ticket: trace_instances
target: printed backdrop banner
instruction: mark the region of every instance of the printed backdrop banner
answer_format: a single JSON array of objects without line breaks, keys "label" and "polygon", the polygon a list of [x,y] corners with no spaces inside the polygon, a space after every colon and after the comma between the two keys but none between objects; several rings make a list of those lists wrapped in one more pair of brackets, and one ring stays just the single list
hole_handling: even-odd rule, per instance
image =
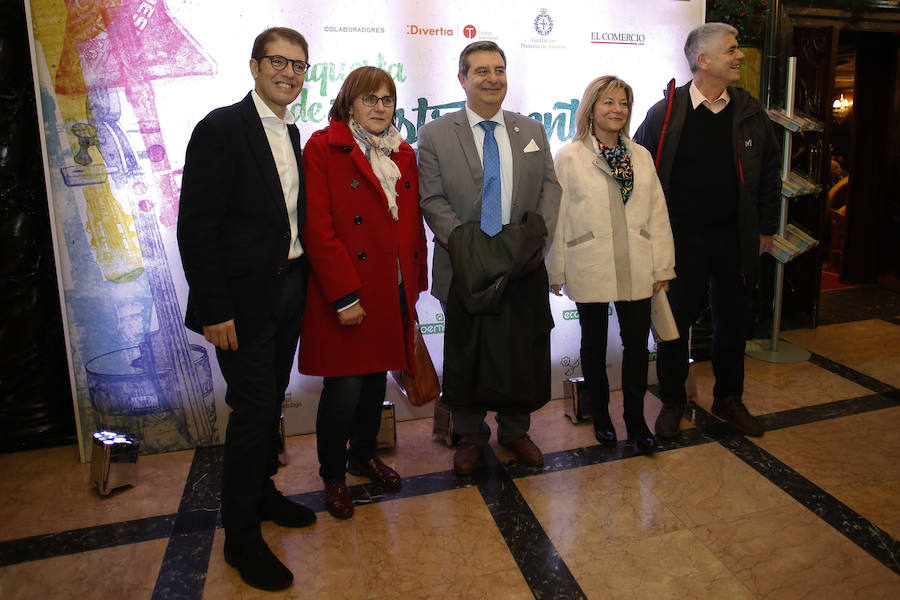
[{"label": "printed backdrop banner", "polygon": [[[281,25],[297,28],[309,41],[311,64],[302,93],[290,108],[304,139],[327,124],[327,113],[346,75],[359,65],[376,65],[388,71],[398,84],[398,129],[415,148],[420,126],[463,106],[465,96],[456,76],[460,49],[473,40],[494,40],[505,50],[508,63],[508,92],[504,107],[542,121],[554,152],[572,139],[578,102],[588,81],[602,74],[618,74],[635,88],[634,129],[673,76],[681,83],[690,78],[681,50],[686,33],[704,20],[704,0],[576,1],[561,3],[461,0],[452,3],[411,0],[311,3],[259,0],[250,3],[227,0],[31,0],[29,17],[50,206],[71,377],[83,459],[88,460],[90,434],[100,428],[121,429],[139,437],[148,453],[221,443],[227,419],[225,387],[210,345],[182,325],[187,292],[174,235],[185,148],[194,125],[212,109],[239,101],[253,85],[248,66],[252,39],[266,27]],[[570,301],[551,296],[556,328],[551,336],[555,397],[561,396],[563,378],[580,375],[578,314]],[[321,380],[294,373],[286,396],[285,411],[288,434],[313,431]],[[438,301],[423,293],[418,306],[422,331],[440,374],[442,366],[443,318]],[[617,323],[612,317],[609,335],[610,382],[618,386],[621,354]],[[391,382],[388,393],[402,419],[429,415],[432,407],[412,408]]]}]

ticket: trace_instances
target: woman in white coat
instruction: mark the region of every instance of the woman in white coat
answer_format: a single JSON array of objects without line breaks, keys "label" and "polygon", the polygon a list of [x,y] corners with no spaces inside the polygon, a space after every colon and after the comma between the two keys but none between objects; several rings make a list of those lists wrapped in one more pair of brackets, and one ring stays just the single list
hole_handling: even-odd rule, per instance
[{"label": "woman in white coat", "polygon": [[600,76],[587,86],[576,116],[575,140],[558,151],[554,165],[563,191],[555,236],[546,260],[551,292],[562,296],[562,291],[577,304],[581,329],[581,364],[591,402],[596,438],[604,446],[615,447],[618,440],[608,412],[609,386],[606,371],[606,353],[609,303],[614,302],[623,344],[622,382],[624,399],[624,418],[629,439],[640,452],[654,451],[656,442],[643,417],[643,401],[647,386],[650,297],[674,278],[674,248],[665,199],[650,152],[627,137],[633,101],[631,86],[614,76]]}]

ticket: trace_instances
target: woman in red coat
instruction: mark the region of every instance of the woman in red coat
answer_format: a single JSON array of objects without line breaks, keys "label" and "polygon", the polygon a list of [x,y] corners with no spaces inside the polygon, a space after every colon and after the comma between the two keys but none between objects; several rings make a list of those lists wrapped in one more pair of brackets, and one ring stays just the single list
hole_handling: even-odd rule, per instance
[{"label": "woman in red coat", "polygon": [[423,222],[418,203],[418,175],[415,154],[395,127],[396,86],[388,73],[375,67],[360,67],[348,75],[331,109],[329,126],[313,134],[304,149],[303,162],[307,196],[307,212],[302,238],[311,268],[301,335],[299,367],[302,374],[325,376],[317,417],[317,446],[327,510],[336,518],[350,518],[354,508],[345,484],[345,472],[366,476],[383,486],[400,487],[400,476],[375,455],[388,370],[413,368],[413,318],[418,292],[427,289],[426,245]]}]

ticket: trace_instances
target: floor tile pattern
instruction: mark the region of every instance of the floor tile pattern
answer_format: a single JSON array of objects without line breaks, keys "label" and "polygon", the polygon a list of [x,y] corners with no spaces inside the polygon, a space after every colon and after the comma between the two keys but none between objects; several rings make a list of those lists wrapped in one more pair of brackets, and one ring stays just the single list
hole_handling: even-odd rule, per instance
[{"label": "floor tile pattern", "polygon": [[[431,437],[431,419],[398,423],[399,446],[382,457],[405,476],[401,490],[386,490],[361,478],[349,478],[357,514],[342,522],[325,513],[315,454],[315,435],[288,439],[288,464],[276,477],[280,490],[320,513],[315,525],[297,531],[263,523],[263,537],[295,574],[294,586],[277,595],[248,588],[222,559],[223,534],[218,516],[222,447],[141,457],[139,485],[101,498],[88,486],[89,465],[79,465],[74,448],[56,448],[0,456],[0,598],[60,597],[201,598],[526,598],[900,598],[900,401],[900,328],[895,313],[879,317],[868,308],[863,318],[784,333],[784,338],[812,350],[811,360],[797,365],[773,365],[746,358],[745,404],[767,425],[763,438],[744,438],[709,413],[713,378],[709,363],[696,363],[691,371],[695,388],[678,438],[662,442],[654,455],[639,454],[626,439],[621,417],[621,394],[612,394],[611,412],[621,442],[612,450],[595,444],[590,423],[573,424],[563,416],[562,400],[553,401],[533,416],[532,436],[545,453],[544,469],[527,469],[492,439],[483,467],[471,477],[457,477],[450,469],[453,451]],[[645,404],[645,416],[652,425],[661,404],[652,385]]]}]

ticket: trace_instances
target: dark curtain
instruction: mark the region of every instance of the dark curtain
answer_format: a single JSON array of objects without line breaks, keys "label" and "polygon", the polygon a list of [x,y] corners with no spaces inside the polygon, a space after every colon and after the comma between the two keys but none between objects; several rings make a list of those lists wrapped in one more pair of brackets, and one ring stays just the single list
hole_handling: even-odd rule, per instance
[{"label": "dark curtain", "polygon": [[75,443],[74,412],[68,374],[51,235],[24,7],[22,0],[0,0],[0,279],[0,448],[1,452]]}]

